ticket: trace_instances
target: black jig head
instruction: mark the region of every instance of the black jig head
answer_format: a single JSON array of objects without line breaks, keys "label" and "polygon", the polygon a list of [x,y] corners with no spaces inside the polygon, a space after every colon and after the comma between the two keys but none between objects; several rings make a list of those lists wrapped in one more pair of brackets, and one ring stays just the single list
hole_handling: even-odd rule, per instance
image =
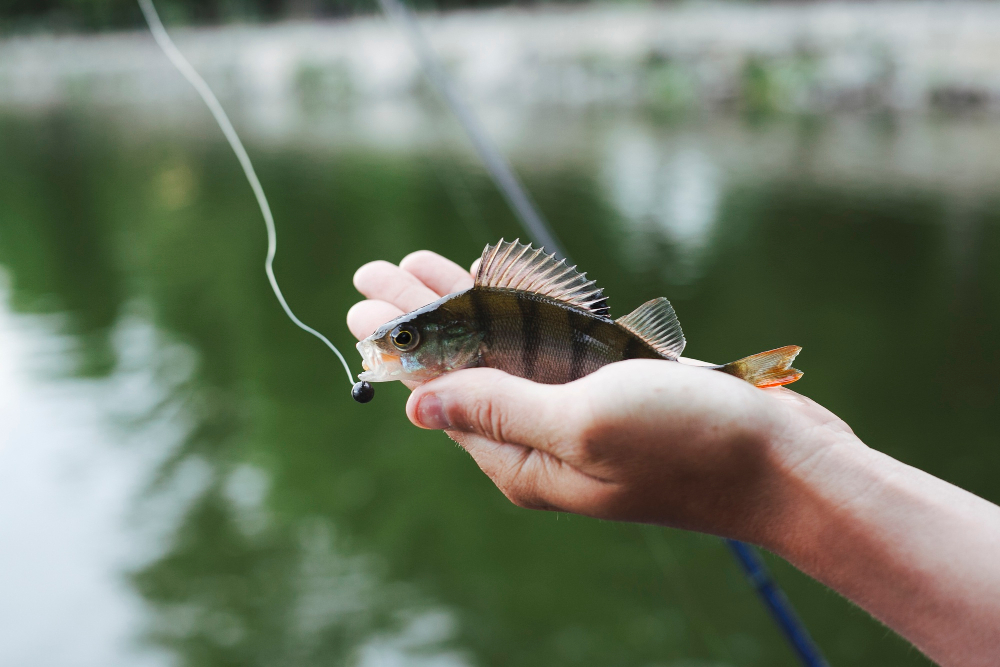
[{"label": "black jig head", "polygon": [[368,381],[359,381],[353,385],[352,392],[352,396],[354,400],[360,403],[366,403],[372,400],[374,397],[375,392],[373,387]]}]

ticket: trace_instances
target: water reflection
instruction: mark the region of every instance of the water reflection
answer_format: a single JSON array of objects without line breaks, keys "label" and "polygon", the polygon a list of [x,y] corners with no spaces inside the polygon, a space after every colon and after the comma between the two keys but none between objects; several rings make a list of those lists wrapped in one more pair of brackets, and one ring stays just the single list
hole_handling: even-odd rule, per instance
[{"label": "water reflection", "polygon": [[[696,146],[662,146],[646,132],[635,135],[617,137],[611,143],[611,154],[606,161],[604,179],[608,182],[612,200],[630,226],[629,242],[625,245],[626,255],[623,260],[646,269],[658,266],[668,282],[688,283],[696,279],[716,222],[722,188],[720,172],[706,153]],[[665,244],[673,250],[671,261],[664,261],[662,249]]]},{"label": "water reflection", "polygon": [[[169,657],[154,647],[139,645],[134,640],[150,617],[145,607],[122,579],[121,573],[156,554],[155,544],[145,532],[128,530],[130,506],[159,461],[162,446],[177,435],[171,424],[150,425],[141,434],[150,447],[110,445],[128,440],[108,419],[128,405],[136,407],[155,392],[147,374],[129,372],[107,379],[57,380],[78,367],[65,364],[79,348],[59,332],[62,318],[13,316],[5,309],[0,312],[0,389],[4,401],[0,410],[0,542],[0,662],[7,664],[140,666],[153,667],[170,664]],[[0,294],[3,303],[14,301],[6,290]]]},{"label": "water reflection", "polygon": [[[17,662],[30,651],[52,663],[134,664],[577,665],[793,665],[791,657],[717,540],[697,535],[517,510],[500,496],[466,455],[438,434],[414,430],[401,415],[402,387],[380,387],[378,400],[363,407],[350,401],[335,358],[285,320],[262,275],[265,237],[251,195],[225,144],[179,131],[127,132],[82,112],[0,120],[0,262],[8,276],[3,341],[32,348],[14,353],[18,373],[2,382],[28,404],[3,451],[0,626],[0,662]],[[773,167],[741,172],[718,146],[719,135],[766,147],[768,135],[808,156],[827,139],[795,129],[681,126],[634,120],[599,129],[584,124],[577,140],[624,136],[605,156],[552,150],[541,166],[521,165],[527,182],[579,262],[605,286],[617,314],[661,293],[674,299],[697,357],[723,360],[782,343],[804,344],[802,390],[844,415],[871,444],[994,500],[1000,499],[995,425],[1000,295],[995,286],[1000,238],[989,194],[955,196],[947,189],[881,188]],[[483,175],[443,149],[439,152],[251,146],[282,236],[276,269],[290,302],[303,319],[349,347],[343,316],[354,297],[350,276],[360,262],[425,247],[471,262],[489,234],[517,236],[513,221]],[[778,562],[778,574],[834,664],[926,664],[869,618]],[[975,232],[976,243],[949,242],[955,209]],[[543,146],[544,123],[526,128],[523,141]]]}]

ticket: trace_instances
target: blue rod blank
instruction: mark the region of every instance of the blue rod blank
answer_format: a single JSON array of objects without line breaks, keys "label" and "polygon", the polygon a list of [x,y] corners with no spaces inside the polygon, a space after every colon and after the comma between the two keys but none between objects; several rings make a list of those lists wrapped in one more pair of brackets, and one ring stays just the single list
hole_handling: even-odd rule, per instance
[{"label": "blue rod blank", "polygon": [[804,667],[830,667],[825,659],[796,613],[790,602],[769,571],[760,556],[752,546],[735,540],[725,540],[739,563],[749,581],[779,627]]}]

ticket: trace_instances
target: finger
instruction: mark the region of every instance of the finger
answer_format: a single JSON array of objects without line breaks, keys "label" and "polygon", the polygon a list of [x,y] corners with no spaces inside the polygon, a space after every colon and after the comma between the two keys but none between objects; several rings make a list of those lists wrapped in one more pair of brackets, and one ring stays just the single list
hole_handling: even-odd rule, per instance
[{"label": "finger", "polygon": [[429,288],[414,275],[386,261],[374,261],[360,267],[354,275],[354,286],[366,297],[391,303],[406,313],[438,299],[441,296]]},{"label": "finger", "polygon": [[399,267],[415,276],[429,288],[441,296],[464,290],[473,286],[473,281],[470,274],[457,264],[436,253],[426,250],[420,250],[408,255],[400,262]]},{"label": "finger", "polygon": [[474,277],[478,274],[479,268],[481,264],[481,258],[477,258],[471,266],[470,271],[470,275]]},{"label": "finger", "polygon": [[574,389],[567,386],[539,384],[492,369],[476,368],[447,374],[424,385],[412,394],[407,404],[407,416],[420,427],[461,431],[483,436],[494,442],[523,445],[565,458],[572,455],[574,436],[586,421],[586,415],[580,413],[579,403],[572,396]]},{"label": "finger", "polygon": [[405,313],[401,309],[387,302],[378,300],[366,300],[354,304],[348,312],[347,317],[347,324],[350,331],[359,341],[372,334],[378,327],[387,322]]},{"label": "finger", "polygon": [[451,431],[447,434],[465,449],[504,495],[515,504],[528,509],[557,510],[589,514],[614,490],[614,486],[583,473],[569,464],[548,453],[522,446],[495,442],[479,435]]}]

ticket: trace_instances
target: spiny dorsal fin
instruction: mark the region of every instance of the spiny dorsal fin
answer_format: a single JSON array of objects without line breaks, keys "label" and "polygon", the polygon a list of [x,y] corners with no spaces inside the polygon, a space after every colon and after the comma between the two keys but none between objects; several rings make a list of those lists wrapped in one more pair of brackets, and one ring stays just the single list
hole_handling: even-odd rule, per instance
[{"label": "spiny dorsal fin", "polygon": [[660,297],[645,303],[629,314],[615,321],[617,323],[640,337],[666,358],[674,360],[679,358],[686,344],[677,316],[671,304],[666,298]]},{"label": "spiny dorsal fin", "polygon": [[530,292],[551,298],[602,317],[611,317],[602,288],[596,288],[595,281],[586,279],[586,274],[578,272],[575,266],[569,268],[564,260],[557,260],[554,254],[545,254],[542,248],[535,249],[529,244],[520,244],[517,240],[505,243],[502,238],[496,246],[487,245],[483,252],[475,282],[476,286],[508,289]]}]

